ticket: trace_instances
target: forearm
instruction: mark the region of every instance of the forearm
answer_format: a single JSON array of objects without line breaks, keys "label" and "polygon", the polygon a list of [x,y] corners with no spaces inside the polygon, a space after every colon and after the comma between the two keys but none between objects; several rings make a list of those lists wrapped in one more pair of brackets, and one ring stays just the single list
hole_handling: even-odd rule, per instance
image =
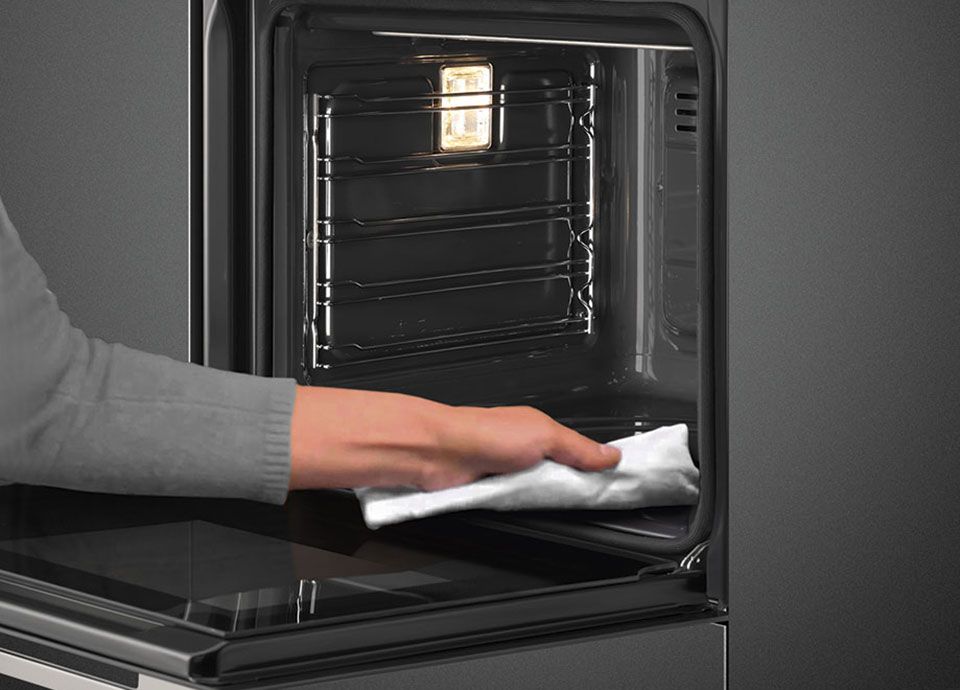
[{"label": "forearm", "polygon": [[48,289],[42,272],[25,250],[0,203],[0,479],[96,491],[153,494],[229,496],[280,502],[285,498],[289,474],[289,426],[295,387],[291,380],[267,379],[216,371],[88,338],[71,325]]},{"label": "forearm", "polygon": [[425,462],[444,453],[444,431],[449,427],[456,408],[412,396],[345,389],[300,387],[297,392],[291,429],[291,488],[385,486],[419,483]]},{"label": "forearm", "polygon": [[222,372],[88,339],[77,330],[75,356],[65,381],[52,393],[43,413],[49,419],[24,456],[29,463],[21,468],[19,481],[95,491],[159,495],[236,497],[279,503],[285,500],[289,477],[289,438],[294,382]]}]

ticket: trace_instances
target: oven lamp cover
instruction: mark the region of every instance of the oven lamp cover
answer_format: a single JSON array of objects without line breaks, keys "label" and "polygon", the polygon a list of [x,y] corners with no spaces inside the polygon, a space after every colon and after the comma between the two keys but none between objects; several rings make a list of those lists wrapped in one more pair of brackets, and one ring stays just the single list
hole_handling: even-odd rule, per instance
[{"label": "oven lamp cover", "polygon": [[445,151],[485,150],[491,146],[492,119],[492,68],[489,64],[443,66],[440,71],[442,94],[461,94],[441,97],[441,111],[440,150]]}]

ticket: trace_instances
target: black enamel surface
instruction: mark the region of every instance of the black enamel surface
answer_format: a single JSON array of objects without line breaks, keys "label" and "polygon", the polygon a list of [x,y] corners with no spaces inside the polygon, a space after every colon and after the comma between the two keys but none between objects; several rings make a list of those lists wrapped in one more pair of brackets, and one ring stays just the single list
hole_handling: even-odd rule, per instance
[{"label": "black enamel surface", "polygon": [[658,559],[611,555],[595,549],[569,547],[533,538],[520,537],[456,520],[423,521],[419,526],[369,530],[364,527],[354,498],[334,491],[293,494],[284,508],[234,501],[105,496],[46,489],[10,486],[0,489],[0,565],[3,571],[112,602],[158,614],[165,620],[222,632],[250,631],[361,618],[401,610],[414,610],[633,577]]}]

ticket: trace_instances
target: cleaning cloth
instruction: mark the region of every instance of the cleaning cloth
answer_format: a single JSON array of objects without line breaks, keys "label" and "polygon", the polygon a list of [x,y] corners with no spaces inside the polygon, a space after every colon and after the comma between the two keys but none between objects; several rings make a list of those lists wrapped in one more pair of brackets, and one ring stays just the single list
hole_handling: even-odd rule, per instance
[{"label": "cleaning cloth", "polygon": [[516,473],[489,476],[469,484],[431,492],[407,488],[360,488],[355,490],[367,527],[374,528],[442,513],[472,509],[489,509],[501,511],[532,509],[630,509],[644,507],[674,505],[693,505],[698,501],[699,473],[689,453],[687,425],[679,424],[660,428],[614,441],[610,444],[621,449],[621,460],[616,467],[600,472],[585,472],[548,460]]}]

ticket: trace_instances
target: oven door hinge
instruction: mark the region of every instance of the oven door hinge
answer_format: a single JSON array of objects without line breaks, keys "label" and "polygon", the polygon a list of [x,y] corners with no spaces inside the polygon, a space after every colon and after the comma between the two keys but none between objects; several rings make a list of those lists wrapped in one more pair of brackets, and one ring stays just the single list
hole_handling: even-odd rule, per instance
[{"label": "oven door hinge", "polygon": [[[709,541],[705,541],[698,544],[689,551],[680,561],[675,571],[679,573],[700,572],[704,570],[709,545]],[[707,597],[708,605],[715,615],[723,616],[727,615],[727,608],[726,603],[714,597]]]},{"label": "oven door hinge", "polygon": [[712,608],[716,615],[723,616],[728,615],[728,608],[726,604],[715,598],[710,597],[712,598],[708,598],[708,602],[711,608]]},{"label": "oven door hinge", "polygon": [[702,569],[702,567],[709,544],[709,541],[705,541],[698,544],[685,555],[678,564],[678,571],[689,572]]}]

